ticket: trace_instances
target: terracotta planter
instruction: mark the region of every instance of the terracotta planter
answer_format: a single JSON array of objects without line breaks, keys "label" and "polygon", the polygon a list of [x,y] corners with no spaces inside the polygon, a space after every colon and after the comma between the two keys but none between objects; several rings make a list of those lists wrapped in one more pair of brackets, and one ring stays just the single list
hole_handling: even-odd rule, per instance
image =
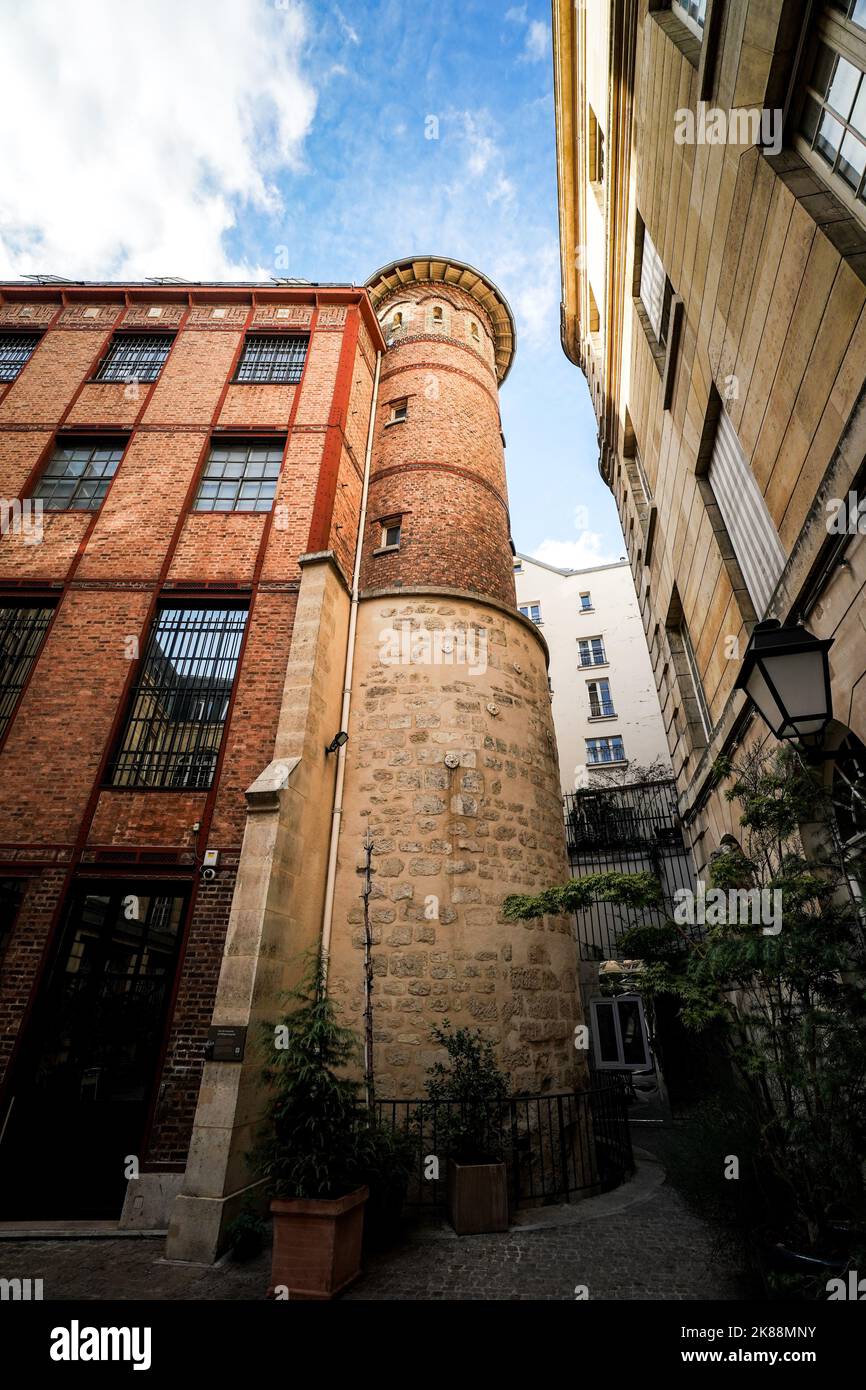
[{"label": "terracotta planter", "polygon": [[458,1235],[475,1234],[507,1231],[509,1226],[506,1165],[502,1162],[470,1164],[459,1163],[449,1159],[447,1189],[449,1220]]},{"label": "terracotta planter", "polygon": [[370,1191],[365,1186],[339,1199],[273,1199],[270,1209],[273,1216],[272,1276],[268,1296],[277,1297],[276,1290],[288,1289],[289,1299],[324,1300],[333,1298],[357,1278],[361,1271],[361,1252],[365,1204]]}]

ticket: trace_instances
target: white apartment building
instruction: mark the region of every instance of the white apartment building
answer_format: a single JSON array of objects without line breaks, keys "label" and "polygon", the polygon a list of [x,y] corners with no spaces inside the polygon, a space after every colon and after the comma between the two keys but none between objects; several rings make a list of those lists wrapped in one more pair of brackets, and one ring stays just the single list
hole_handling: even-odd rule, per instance
[{"label": "white apartment building", "polygon": [[645,637],[629,564],[624,561],[580,570],[561,569],[519,553],[513,561],[519,610],[538,625],[549,647],[554,721],[559,753],[561,785],[564,793],[587,784],[587,774],[597,770],[649,765],[658,757],[669,765],[669,753]]}]

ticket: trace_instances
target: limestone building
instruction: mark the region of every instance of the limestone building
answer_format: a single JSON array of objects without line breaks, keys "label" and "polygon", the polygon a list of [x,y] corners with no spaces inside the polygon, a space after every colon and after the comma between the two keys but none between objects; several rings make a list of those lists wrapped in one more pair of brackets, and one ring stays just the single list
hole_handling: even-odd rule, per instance
[{"label": "limestone building", "polygon": [[[423,1096],[434,1022],[477,1025],[492,1039],[517,1091],[550,1090],[573,1080],[578,1005],[572,928],[558,920],[518,927],[499,920],[503,896],[563,880],[567,872],[544,638],[516,609],[498,392],[515,352],[509,305],[484,275],[456,261],[423,257],[388,265],[366,285],[8,284],[0,286],[0,985],[0,1165],[5,1219],[121,1217],[124,1227],[170,1228],[170,1254],[212,1260],[252,1181],[245,1160],[262,1111],[260,1032],[299,973],[302,951],[326,946],[331,992],[360,1034],[364,992],[358,868],[367,831],[372,842],[376,1078],[379,1097]],[[51,1135],[68,1136],[60,1168]]]},{"label": "limestone building", "polygon": [[626,560],[569,571],[519,553],[514,561],[518,609],[542,630],[550,652],[549,673],[563,793],[588,785],[593,773],[616,770],[623,780],[640,780],[641,770],[655,764],[660,772],[669,762],[668,748],[629,564]]},{"label": "limestone building", "polygon": [[842,837],[854,850],[863,843],[866,758],[866,636],[863,623],[866,556],[860,514],[866,451],[866,209],[862,176],[866,162],[866,30],[861,6],[847,1],[801,6],[778,0],[593,0],[579,5],[553,0],[563,348],[586,375],[598,419],[601,472],[618,506],[675,773],[700,877],[722,836],[739,830],[713,767],[720,752],[737,756],[772,738],[735,686],[750,635],[759,620],[802,621],[818,638],[833,638],[830,659],[833,717],[825,739],[824,774],[833,790]]}]

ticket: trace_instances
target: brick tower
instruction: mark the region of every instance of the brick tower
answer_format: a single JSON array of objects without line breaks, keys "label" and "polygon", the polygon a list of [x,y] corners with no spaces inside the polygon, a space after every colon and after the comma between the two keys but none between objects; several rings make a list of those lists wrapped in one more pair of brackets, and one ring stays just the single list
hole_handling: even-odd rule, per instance
[{"label": "brick tower", "polygon": [[497,393],[514,357],[514,325],[507,301],[485,276],[458,261],[425,257],[391,263],[373,276],[367,286],[386,340],[377,405],[362,552],[360,594],[343,814],[330,949],[329,987],[355,1026],[363,1009],[363,931],[358,868],[367,829],[373,841],[375,1077],[378,1096],[422,1096],[434,1050],[429,1031],[438,1022],[479,1027],[493,1041],[515,1091],[564,1087],[574,1080],[573,1028],[581,1021],[572,925],[562,918],[518,925],[503,921],[500,904],[507,893],[535,891],[568,878],[544,642],[539,630],[516,611],[502,430]]}]

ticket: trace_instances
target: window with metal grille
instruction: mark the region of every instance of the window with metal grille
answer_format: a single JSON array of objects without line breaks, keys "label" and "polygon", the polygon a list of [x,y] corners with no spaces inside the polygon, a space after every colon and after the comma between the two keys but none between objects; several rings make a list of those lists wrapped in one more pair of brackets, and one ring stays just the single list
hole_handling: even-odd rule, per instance
[{"label": "window with metal grille", "polygon": [[10,334],[0,336],[0,382],[10,382],[16,378],[40,341],[40,334]]},{"label": "window with metal grille", "polygon": [[309,341],[307,335],[263,335],[255,334],[247,337],[235,377],[235,382],[298,383],[301,379]]},{"label": "window with metal grille", "polygon": [[162,606],[154,622],[131,697],[125,728],[110,769],[109,781],[112,786],[171,789],[186,788],[204,789],[211,785],[225,725],[248,609],[229,604],[193,604],[185,606]]},{"label": "window with metal grille", "polygon": [[590,705],[590,713],[592,718],[609,717],[615,716],[615,710],[611,695],[609,681],[605,678],[595,681],[587,682]]},{"label": "window with metal grille", "polygon": [[271,510],[283,453],[283,442],[246,442],[238,440],[212,446],[203,473],[193,511],[243,511],[266,512]]},{"label": "window with metal grille", "polygon": [[848,205],[862,216],[866,215],[866,43],[866,1],[858,0],[826,4],[818,13],[810,47],[805,56],[805,75],[800,95],[797,147],[825,177],[829,174],[834,188]]},{"label": "window with metal grille", "polygon": [[581,666],[588,666],[606,664],[607,660],[602,636],[585,639],[579,639],[579,658]]},{"label": "window with metal grille", "polygon": [[46,510],[59,510],[78,509],[95,510],[100,507],[124,451],[125,442],[120,440],[79,439],[58,443],[34,491],[34,498],[41,499]]},{"label": "window with metal grille", "polygon": [[623,739],[619,736],[610,736],[610,737],[586,739],[587,763],[592,764],[619,762],[625,761]]},{"label": "window with metal grille", "polygon": [[113,382],[151,382],[157,378],[171,348],[173,335],[123,333],[114,336],[94,375],[94,381]]},{"label": "window with metal grille", "polygon": [[671,0],[671,9],[698,38],[702,39],[706,20],[707,0]]},{"label": "window with metal grille", "polygon": [[540,603],[530,603],[519,606],[519,610],[522,615],[528,618],[537,625],[540,625],[542,620],[541,615],[541,607]]},{"label": "window with metal grille", "polygon": [[724,522],[758,618],[763,617],[787,561],[777,531],[727,412],[722,407],[719,416],[714,446],[706,477]]},{"label": "window with metal grille", "polygon": [[593,611],[593,606],[590,592],[584,592],[579,595],[581,611]]},{"label": "window with metal grille", "polygon": [[5,733],[24,685],[28,677],[44,638],[54,607],[41,602],[10,603],[5,600],[0,602],[0,739]]}]

